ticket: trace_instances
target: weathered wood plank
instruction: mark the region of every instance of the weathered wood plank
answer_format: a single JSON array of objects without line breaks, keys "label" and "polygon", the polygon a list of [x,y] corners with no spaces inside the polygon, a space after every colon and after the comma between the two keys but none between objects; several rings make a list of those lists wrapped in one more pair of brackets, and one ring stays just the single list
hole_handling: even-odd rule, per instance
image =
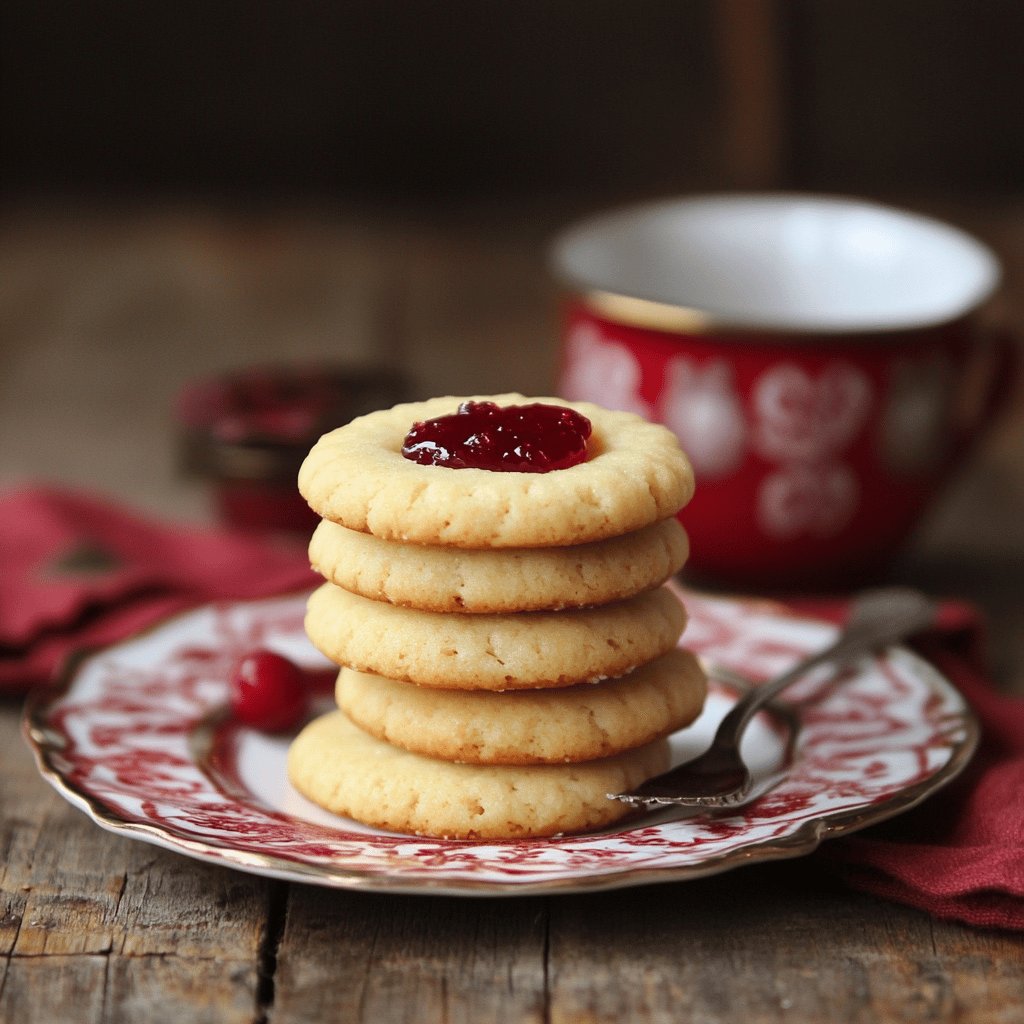
[{"label": "weathered wood plank", "polygon": [[90,1024],[104,1020],[108,957],[101,955],[82,956],[49,956],[14,958],[8,963],[0,995],[0,1023],[11,1024],[40,1021],[65,1022],[69,1024]]},{"label": "weathered wood plank", "polygon": [[[75,999],[75,989],[88,985],[90,993],[101,978],[107,989],[98,1020],[158,1019],[136,1011],[151,1002],[157,1017],[165,1004],[169,1021],[175,1008],[191,1019],[251,1019],[256,1005],[260,951],[265,931],[269,882],[198,862],[103,831],[51,791],[35,772],[18,736],[17,710],[8,707],[0,717],[0,747],[4,765],[10,764],[4,789],[3,828],[5,858],[2,870],[4,901],[3,931],[6,971],[0,994],[0,1020],[69,1020],[90,1014],[92,1003]],[[54,1010],[33,1018],[18,1015],[18,1007],[28,991]]]},{"label": "weathered wood plank", "polygon": [[20,706],[18,701],[9,698],[0,703],[0,798],[0,956],[9,954],[17,940],[31,889],[30,879],[33,853],[38,844],[40,824],[40,798],[49,796],[19,735]]},{"label": "weathered wood plank", "polygon": [[1015,1024],[1024,1018],[1024,936],[994,931],[965,929],[951,923],[931,922],[932,935],[936,958],[942,969],[942,982],[947,989],[951,1020],[976,1020],[991,1024]]},{"label": "weathered wood plank", "polygon": [[248,965],[230,961],[185,959],[173,956],[135,957],[95,955],[12,957],[0,993],[0,1020],[6,1024],[37,1022],[131,1024],[144,1021],[148,1024],[249,1024],[258,1014]]},{"label": "weathered wood plank", "polygon": [[103,1021],[107,1024],[136,1024],[142,1020],[150,1024],[175,1024],[185,1021],[196,1024],[249,1024],[257,1018],[258,1008],[255,994],[253,962],[228,959],[161,955],[157,956],[111,956],[106,981],[106,996]]},{"label": "weathered wood plank", "polygon": [[503,901],[332,893],[294,886],[288,905],[287,920],[278,951],[272,1019],[276,1023],[308,1020],[403,1024],[443,1021],[453,1024],[488,1024],[493,1021],[538,1024],[545,1020],[545,901],[533,899]]},{"label": "weathered wood plank", "polygon": [[[864,1024],[874,1021],[933,1022],[960,1020],[968,1007],[977,1020],[998,1020],[1021,1008],[1010,987],[1024,985],[1024,938],[1001,938],[979,962],[935,950],[932,923],[926,915],[845,891],[807,862],[759,866],[692,883],[552,901],[550,932],[550,1019],[552,1023],[697,1020],[709,1024],[828,1020]],[[972,951],[993,941],[954,926],[945,926]],[[974,1005],[967,1004],[957,993],[970,992]],[[988,983],[997,974],[1000,986]]]}]

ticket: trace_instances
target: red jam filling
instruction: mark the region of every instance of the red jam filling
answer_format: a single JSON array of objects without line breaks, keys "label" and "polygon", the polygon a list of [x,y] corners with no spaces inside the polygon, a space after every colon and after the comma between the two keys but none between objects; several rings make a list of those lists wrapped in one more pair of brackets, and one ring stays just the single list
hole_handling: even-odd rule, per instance
[{"label": "red jam filling", "polygon": [[503,407],[491,402],[463,402],[455,414],[416,423],[406,436],[401,450],[404,457],[420,464],[445,466],[452,469],[471,468],[502,472],[530,472],[539,473],[568,468],[585,461],[587,457],[587,441],[592,429],[589,419],[568,408],[540,403]]}]

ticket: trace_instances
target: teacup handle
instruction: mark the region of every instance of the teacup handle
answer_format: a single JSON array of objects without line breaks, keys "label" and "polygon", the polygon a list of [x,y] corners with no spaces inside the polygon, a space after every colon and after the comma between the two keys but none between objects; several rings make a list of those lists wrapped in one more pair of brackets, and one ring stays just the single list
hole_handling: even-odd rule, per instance
[{"label": "teacup handle", "polygon": [[963,425],[951,455],[954,462],[960,461],[982,440],[992,425],[1005,410],[1014,392],[1024,364],[1024,355],[1016,335],[1007,328],[987,328],[988,344],[992,351],[992,365],[973,416]]}]

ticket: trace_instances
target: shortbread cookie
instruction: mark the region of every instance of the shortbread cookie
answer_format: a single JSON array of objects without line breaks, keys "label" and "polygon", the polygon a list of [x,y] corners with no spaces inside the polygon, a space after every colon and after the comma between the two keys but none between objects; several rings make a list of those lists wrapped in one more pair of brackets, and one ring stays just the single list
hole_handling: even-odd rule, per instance
[{"label": "shortbread cookie", "polygon": [[628,791],[669,767],[668,740],[660,740],[616,757],[576,765],[486,766],[455,764],[411,753],[383,742],[359,729],[339,710],[312,721],[292,743],[288,757],[289,778],[298,791],[323,808],[380,829],[426,836],[474,840],[507,840],[581,832],[606,826],[630,814],[629,808],[606,794]]},{"label": "shortbread cookie", "polygon": [[688,539],[677,519],[671,518],[623,536],[566,548],[475,550],[422,546],[387,541],[322,520],[314,533],[308,550],[314,570],[344,589],[371,599],[430,611],[480,613],[547,610],[603,604],[630,597],[660,585],[684,565],[688,552]]},{"label": "shortbread cookie", "polygon": [[391,679],[444,688],[496,690],[564,686],[618,676],[674,648],[685,624],[684,607],[666,587],[598,608],[502,614],[455,615],[404,608],[355,595],[327,582],[310,595],[305,623],[307,635],[318,649],[334,662]]},{"label": "shortbread cookie", "polygon": [[[629,532],[674,515],[693,496],[693,472],[673,433],[628,412],[609,411],[589,403],[569,402],[557,398],[527,399],[517,393],[469,399],[450,397],[400,405],[361,417],[321,437],[306,458],[299,473],[299,490],[320,517],[388,540],[468,548],[542,547],[580,544]],[[492,401],[500,405],[525,404],[534,401],[571,407],[592,420],[588,460],[578,465],[545,473],[497,472],[472,468],[459,469],[414,463],[401,455],[403,440],[415,422],[455,413],[462,401]]]},{"label": "shortbread cookie", "polygon": [[391,744],[427,756],[466,763],[518,765],[584,761],[612,756],[645,744],[690,724],[701,713],[708,684],[695,656],[678,648],[620,678],[557,689],[511,691],[504,693],[459,691],[424,688],[342,668],[336,687],[337,704],[361,729]]}]

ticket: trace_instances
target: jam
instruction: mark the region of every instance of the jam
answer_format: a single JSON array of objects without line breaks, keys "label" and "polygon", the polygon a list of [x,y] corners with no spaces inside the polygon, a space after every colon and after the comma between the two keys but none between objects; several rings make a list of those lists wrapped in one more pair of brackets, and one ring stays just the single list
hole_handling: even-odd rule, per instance
[{"label": "jam", "polygon": [[568,468],[585,461],[587,457],[587,439],[591,433],[591,423],[587,418],[568,408],[540,403],[517,406],[499,406],[492,402],[463,402],[455,414],[416,423],[406,436],[401,450],[404,457],[420,464],[445,466],[452,469],[473,468],[501,472],[528,472],[539,473]]}]

